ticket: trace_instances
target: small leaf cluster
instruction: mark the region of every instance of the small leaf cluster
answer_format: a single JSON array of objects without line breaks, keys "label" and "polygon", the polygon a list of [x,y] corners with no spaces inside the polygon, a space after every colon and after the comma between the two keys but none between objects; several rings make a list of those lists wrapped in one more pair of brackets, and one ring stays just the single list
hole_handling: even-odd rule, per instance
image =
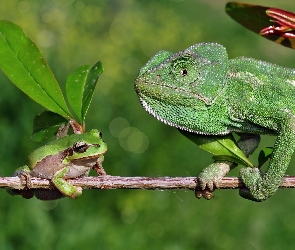
[{"label": "small leaf cluster", "polygon": [[56,133],[60,126],[71,121],[78,129],[78,133],[83,133],[85,129],[85,117],[91,102],[98,78],[103,72],[103,68],[100,60],[92,66],[86,65],[80,67],[73,72],[67,77],[66,84],[66,92],[68,103],[75,116],[70,111],[57,81],[40,51],[31,39],[27,37],[23,30],[17,25],[8,21],[0,21],[0,67],[10,80],[15,85],[32,99],[44,107],[49,110],[35,117],[33,133],[33,139],[37,141],[42,141]]}]

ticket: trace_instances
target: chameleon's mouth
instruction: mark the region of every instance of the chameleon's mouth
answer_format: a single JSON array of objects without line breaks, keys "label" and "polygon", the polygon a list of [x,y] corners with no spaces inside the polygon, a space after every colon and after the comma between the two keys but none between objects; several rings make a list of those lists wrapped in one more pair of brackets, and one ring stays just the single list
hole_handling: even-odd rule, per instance
[{"label": "chameleon's mouth", "polygon": [[[143,81],[143,79],[135,79],[135,91],[137,92],[140,102],[143,107],[147,112],[158,120],[166,124],[177,128],[183,130],[196,133],[203,133],[188,127],[181,123],[179,123],[175,120],[182,119],[186,119],[188,115],[183,112],[181,108],[187,107],[190,111],[196,107],[196,101],[204,98],[191,92],[181,87],[167,85],[162,83]],[[206,101],[202,101],[203,105],[206,106]]]},{"label": "chameleon's mouth", "polygon": [[184,98],[185,99],[196,99],[196,98],[203,101],[207,104],[207,99],[202,96],[182,87],[177,86],[173,86],[161,83],[154,82],[144,81],[141,79],[136,78],[134,86],[135,90],[139,97],[145,99],[146,97],[153,98],[159,100],[164,101],[165,99],[171,103],[172,102],[176,102],[183,105]]}]

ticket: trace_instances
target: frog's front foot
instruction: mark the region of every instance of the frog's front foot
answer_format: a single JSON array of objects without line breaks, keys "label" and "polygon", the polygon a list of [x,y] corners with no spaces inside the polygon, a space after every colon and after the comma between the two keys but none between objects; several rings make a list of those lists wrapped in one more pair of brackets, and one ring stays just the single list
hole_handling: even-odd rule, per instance
[{"label": "frog's front foot", "polygon": [[16,176],[20,178],[21,180],[25,180],[27,186],[30,188],[31,184],[31,179],[30,170],[28,166],[23,166],[23,167],[16,169],[12,175],[12,176]]},{"label": "frog's front foot", "polygon": [[99,159],[93,167],[93,169],[97,172],[98,176],[103,176],[107,175],[107,174],[103,167],[102,168],[102,163],[103,159]]},{"label": "frog's front foot", "polygon": [[247,189],[244,188],[240,189],[239,194],[244,198],[258,202],[263,201],[267,199],[274,194],[278,187],[280,183],[272,182],[271,180],[267,180],[264,176],[263,172],[261,172],[261,170],[257,168],[253,168],[247,167],[249,168],[242,168],[240,171],[240,175],[242,180],[247,188]]},{"label": "frog's front foot", "polygon": [[208,189],[211,191],[215,190],[214,189],[214,185],[217,188],[219,188],[221,180],[230,170],[230,165],[233,163],[225,161],[223,162],[216,161],[201,171],[201,172],[198,178],[200,185],[201,189],[203,190]]},{"label": "frog's front foot", "polygon": [[[26,166],[23,167],[19,168],[14,172],[12,176],[16,176],[20,178],[21,183],[25,183],[26,187],[27,188],[18,190],[19,189],[6,189],[7,192],[11,195],[21,195],[23,198],[28,199],[32,198],[34,195],[34,190],[29,188],[31,188],[31,180],[30,169]],[[30,189],[27,189],[28,188]]]},{"label": "frog's front foot", "polygon": [[76,187],[67,182],[64,178],[68,172],[70,168],[66,167],[56,172],[51,181],[54,185],[62,194],[71,198],[75,198],[79,197],[82,193],[82,188],[80,187]]}]

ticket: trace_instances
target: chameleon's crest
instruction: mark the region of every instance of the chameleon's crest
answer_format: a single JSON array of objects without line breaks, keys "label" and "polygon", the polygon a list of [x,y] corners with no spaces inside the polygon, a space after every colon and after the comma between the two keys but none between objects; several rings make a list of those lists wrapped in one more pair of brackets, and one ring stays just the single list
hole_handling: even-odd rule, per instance
[{"label": "chameleon's crest", "polygon": [[194,45],[184,51],[184,52],[188,52],[202,57],[202,58],[207,60],[207,63],[199,65],[195,69],[199,76],[196,86],[195,92],[199,93],[203,98],[207,100],[207,104],[212,104],[220,93],[224,88],[226,83],[225,78],[227,72],[228,64],[228,56],[225,48],[221,45],[213,43],[202,43],[200,44]]}]

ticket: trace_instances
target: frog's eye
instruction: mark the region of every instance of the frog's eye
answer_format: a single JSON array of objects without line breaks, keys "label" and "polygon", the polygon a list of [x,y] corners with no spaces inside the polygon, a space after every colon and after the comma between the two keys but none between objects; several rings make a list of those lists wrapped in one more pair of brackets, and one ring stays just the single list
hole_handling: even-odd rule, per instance
[{"label": "frog's eye", "polygon": [[76,142],[73,146],[73,151],[77,153],[82,153],[86,152],[86,151],[90,146],[90,145],[84,142]]}]

